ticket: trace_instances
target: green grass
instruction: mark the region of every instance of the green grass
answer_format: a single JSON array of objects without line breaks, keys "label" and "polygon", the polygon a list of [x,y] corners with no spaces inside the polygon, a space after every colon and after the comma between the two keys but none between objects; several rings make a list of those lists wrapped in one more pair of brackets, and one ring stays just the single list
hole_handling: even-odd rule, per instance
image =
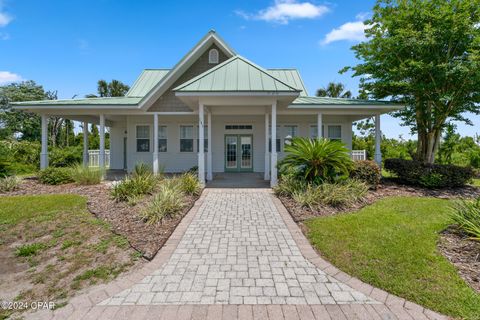
[{"label": "green grass", "polygon": [[459,276],[453,265],[438,252],[436,245],[440,232],[450,224],[449,211],[450,204],[448,200],[408,197],[394,197],[381,200],[355,213],[350,213],[329,217],[316,218],[306,221],[308,236],[313,245],[333,264],[347,273],[375,286],[444,314],[467,319],[480,319],[480,295],[468,286]]},{"label": "green grass", "polygon": [[56,215],[61,212],[68,211],[85,211],[86,199],[76,195],[49,195],[47,196],[23,196],[1,197],[0,202],[1,207],[0,214],[0,225],[12,225],[16,224],[22,220],[28,219],[39,222],[51,220],[55,219]]},{"label": "green grass", "polygon": [[15,255],[21,257],[26,257],[35,255],[41,250],[45,247],[45,245],[41,243],[34,243],[30,244],[27,244],[19,246],[16,250]]}]

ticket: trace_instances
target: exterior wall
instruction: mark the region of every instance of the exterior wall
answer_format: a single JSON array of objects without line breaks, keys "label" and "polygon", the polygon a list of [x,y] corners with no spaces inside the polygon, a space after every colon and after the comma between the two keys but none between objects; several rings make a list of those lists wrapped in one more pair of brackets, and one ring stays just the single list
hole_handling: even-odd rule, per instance
[{"label": "exterior wall", "polygon": [[124,169],[124,144],[123,140],[125,136],[126,124],[118,124],[118,126],[112,127],[110,129],[110,152],[111,156],[110,161],[110,169]]},{"label": "exterior wall", "polygon": [[[265,150],[265,130],[264,125],[265,121],[263,115],[249,116],[225,116],[212,114],[212,141],[208,143],[212,146],[213,172],[224,172],[225,150],[225,134],[253,134],[253,172],[264,172]],[[178,116],[165,116],[159,115],[159,125],[167,125],[167,152],[159,152],[159,164],[165,168],[165,172],[181,172],[189,169],[198,163],[197,151],[198,115]],[[137,163],[141,162],[152,165],[153,151],[153,115],[144,116],[128,116],[125,128],[118,126],[111,129],[111,169],[123,169],[123,138],[127,130],[127,170],[131,171]],[[278,156],[279,160],[284,156],[283,149],[284,139],[287,134],[285,125],[297,125],[299,136],[310,136],[310,125],[316,125],[316,116],[289,116],[279,115],[276,122],[280,127],[278,131],[281,139],[281,146]],[[342,140],[351,150],[352,122],[344,116],[324,116],[325,135],[329,124],[342,126]],[[150,125],[150,152],[136,152],[136,125]],[[180,152],[180,125],[194,125],[194,152]],[[252,130],[225,130],[226,124],[245,124],[254,126]],[[207,116],[204,123],[207,124]]]},{"label": "exterior wall", "polygon": [[[150,107],[149,112],[156,111],[170,112],[173,111],[180,112],[191,111],[191,109],[175,96],[175,94],[172,89],[180,85],[213,67],[214,67],[228,59],[228,57],[214,44],[207,49],[198,59],[197,61],[192,64],[166,92]],[[219,53],[219,64],[211,64],[208,62],[209,56],[209,51],[212,49],[217,49]]]}]

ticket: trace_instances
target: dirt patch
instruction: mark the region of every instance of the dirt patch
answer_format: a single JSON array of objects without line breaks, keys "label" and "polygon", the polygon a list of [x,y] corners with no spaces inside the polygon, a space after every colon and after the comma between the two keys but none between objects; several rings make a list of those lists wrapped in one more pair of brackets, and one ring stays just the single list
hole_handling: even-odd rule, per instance
[{"label": "dirt patch", "polygon": [[142,253],[144,258],[151,260],[173,232],[182,219],[191,208],[198,198],[197,196],[187,196],[185,199],[185,205],[182,211],[178,214],[171,218],[164,219],[162,223],[150,225],[145,223],[139,215],[142,209],[151,202],[153,195],[148,195],[139,200],[135,207],[123,202],[116,202],[110,195],[110,185],[106,183],[88,186],[81,186],[74,184],[68,184],[57,186],[45,185],[40,183],[34,178],[30,178],[22,181],[20,189],[6,194],[7,195],[61,194],[77,194],[87,197],[87,206],[89,211],[99,218],[106,221],[112,226],[113,232],[126,237],[133,248]]},{"label": "dirt patch", "polygon": [[300,222],[313,217],[322,216],[327,216],[345,212],[349,212],[358,210],[365,206],[373,203],[382,198],[393,196],[415,196],[432,197],[445,199],[458,198],[473,198],[480,197],[480,188],[472,186],[466,186],[461,188],[432,190],[398,184],[391,180],[384,180],[376,190],[370,190],[363,201],[354,204],[350,206],[339,207],[323,206],[318,206],[313,210],[309,208],[303,207],[290,198],[283,196],[279,196],[279,198],[288,210],[295,221]]},{"label": "dirt patch", "polygon": [[439,251],[454,265],[463,279],[474,289],[478,292],[480,292],[480,242],[469,240],[468,237],[463,234],[458,230],[452,227],[443,232],[440,237],[438,244]]}]

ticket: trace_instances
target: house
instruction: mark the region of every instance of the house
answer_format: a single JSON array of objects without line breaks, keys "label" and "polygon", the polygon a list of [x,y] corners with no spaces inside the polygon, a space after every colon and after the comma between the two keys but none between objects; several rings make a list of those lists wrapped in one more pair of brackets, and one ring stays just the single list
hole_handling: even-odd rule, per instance
[{"label": "house", "polygon": [[283,157],[284,143],[293,136],[322,137],[341,140],[351,149],[352,141],[352,122],[374,116],[376,132],[376,161],[381,162],[380,141],[380,115],[399,108],[391,103],[380,101],[318,97],[309,96],[298,71],[294,69],[266,69],[237,54],[215,31],[210,31],[171,69],[145,69],[124,97],[37,101],[14,103],[17,108],[40,114],[42,119],[41,169],[48,166],[47,125],[49,116],[60,116],[84,123],[84,161],[88,163],[88,123],[100,124],[100,167],[105,165],[105,126],[110,128],[110,169],[123,169],[131,171],[138,162],[150,164],[156,173],[161,165],[166,172],[180,172],[198,165],[199,181],[212,180],[215,172],[261,172],[273,187],[277,182],[277,159]]}]

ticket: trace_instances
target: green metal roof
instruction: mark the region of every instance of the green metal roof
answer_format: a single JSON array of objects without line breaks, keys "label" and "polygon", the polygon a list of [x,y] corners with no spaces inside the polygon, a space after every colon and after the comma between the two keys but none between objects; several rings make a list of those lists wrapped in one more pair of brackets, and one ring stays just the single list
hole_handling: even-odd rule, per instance
[{"label": "green metal roof", "polygon": [[23,102],[13,102],[10,104],[20,106],[24,105],[31,106],[45,106],[68,105],[97,105],[101,106],[116,105],[135,105],[139,103],[142,97],[105,97],[103,98],[92,98],[76,99],[54,100],[27,101]]},{"label": "green metal roof", "polygon": [[167,69],[145,69],[136,80],[126,95],[128,97],[144,97],[155,85],[159,83],[162,78],[171,70]]},{"label": "green metal roof", "polygon": [[300,75],[298,70],[294,69],[267,69],[268,73],[269,73],[274,77],[289,85],[290,86],[295,88],[301,91],[299,96],[308,96],[307,90]]},{"label": "green metal roof", "polygon": [[297,106],[303,105],[307,106],[312,105],[310,106],[321,105],[359,105],[357,106],[366,105],[391,105],[395,103],[389,102],[390,101],[372,100],[351,99],[343,98],[319,97],[314,97],[300,96],[294,100],[291,104]]},{"label": "green metal roof", "polygon": [[214,67],[173,89],[174,91],[185,92],[292,92],[292,93],[301,91],[287,84],[273,76],[266,70],[238,55],[237,55]]}]

